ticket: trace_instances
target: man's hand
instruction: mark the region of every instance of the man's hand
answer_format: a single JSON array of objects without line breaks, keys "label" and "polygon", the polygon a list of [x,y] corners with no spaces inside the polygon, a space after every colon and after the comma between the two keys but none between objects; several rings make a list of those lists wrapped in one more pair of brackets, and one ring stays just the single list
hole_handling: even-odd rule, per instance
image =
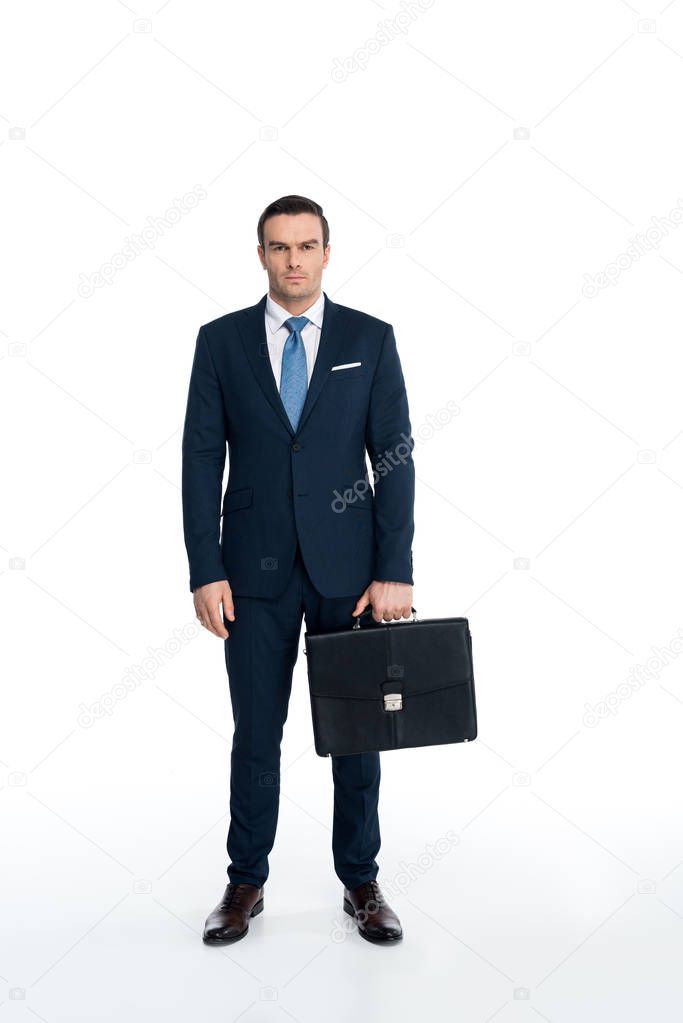
[{"label": "man's hand", "polygon": [[229,634],[223,623],[220,612],[220,608],[222,603],[225,617],[231,621],[235,620],[232,592],[227,580],[220,580],[199,587],[193,591],[194,604],[198,620],[207,630],[222,639],[226,639]]},{"label": "man's hand", "polygon": [[413,585],[397,582],[373,581],[359,599],[355,609],[351,614],[355,617],[359,616],[368,604],[372,604],[372,617],[376,622],[396,620],[403,618],[410,618],[412,614]]}]

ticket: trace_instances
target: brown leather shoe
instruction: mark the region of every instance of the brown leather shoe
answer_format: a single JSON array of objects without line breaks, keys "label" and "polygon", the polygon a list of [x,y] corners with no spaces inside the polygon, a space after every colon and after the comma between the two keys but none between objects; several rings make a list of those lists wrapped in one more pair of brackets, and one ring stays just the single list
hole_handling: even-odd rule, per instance
[{"label": "brown leather shoe", "polygon": [[249,919],[259,914],[264,908],[263,888],[247,883],[231,883],[227,885],[221,902],[217,905],[206,920],[203,938],[204,943],[211,945],[225,945],[241,939],[247,934],[249,927]]},{"label": "brown leather shoe", "polygon": [[383,944],[399,942],[403,936],[401,925],[397,916],[386,902],[376,880],[371,880],[351,890],[344,888],[344,910],[356,918],[359,933],[367,940],[376,943]]}]

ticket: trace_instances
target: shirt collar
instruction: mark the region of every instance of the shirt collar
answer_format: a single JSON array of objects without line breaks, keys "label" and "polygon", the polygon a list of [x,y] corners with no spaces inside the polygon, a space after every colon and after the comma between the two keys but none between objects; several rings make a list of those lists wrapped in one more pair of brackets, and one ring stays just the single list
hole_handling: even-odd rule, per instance
[{"label": "shirt collar", "polygon": [[[293,314],[280,305],[267,294],[266,301],[266,320],[271,333],[275,334]],[[325,300],[325,293],[321,290],[319,297],[313,304],[300,315],[305,315],[317,328],[322,329],[323,316]]]}]

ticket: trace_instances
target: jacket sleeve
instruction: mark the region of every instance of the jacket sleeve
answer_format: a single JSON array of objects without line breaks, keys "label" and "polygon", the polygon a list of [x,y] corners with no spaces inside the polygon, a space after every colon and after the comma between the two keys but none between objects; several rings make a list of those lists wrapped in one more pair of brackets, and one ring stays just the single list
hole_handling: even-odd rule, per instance
[{"label": "jacket sleeve", "polygon": [[202,326],[197,338],[190,380],[182,442],[182,494],[184,539],[189,561],[191,591],[207,583],[226,579],[220,544],[221,487],[226,457],[226,424],[222,393],[204,331]]},{"label": "jacket sleeve", "polygon": [[375,537],[375,559],[374,580],[413,584],[412,544],[414,532],[414,517],[415,475],[412,453],[414,442],[412,437],[408,403],[403,375],[392,326],[387,324],[371,390],[369,413],[366,428],[366,448],[371,460],[375,490],[374,511]]}]

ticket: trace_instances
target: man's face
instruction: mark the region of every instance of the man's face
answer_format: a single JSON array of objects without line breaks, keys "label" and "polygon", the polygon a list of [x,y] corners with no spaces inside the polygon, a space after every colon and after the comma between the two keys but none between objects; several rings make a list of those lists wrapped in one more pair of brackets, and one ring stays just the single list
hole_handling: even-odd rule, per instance
[{"label": "man's face", "polygon": [[305,310],[318,296],[321,289],[322,270],[328,265],[330,246],[323,250],[322,239],[322,225],[319,217],[310,213],[295,214],[282,214],[269,218],[264,225],[264,247],[258,246],[258,252],[261,263],[268,273],[270,293],[275,300],[289,308],[295,306]]}]

